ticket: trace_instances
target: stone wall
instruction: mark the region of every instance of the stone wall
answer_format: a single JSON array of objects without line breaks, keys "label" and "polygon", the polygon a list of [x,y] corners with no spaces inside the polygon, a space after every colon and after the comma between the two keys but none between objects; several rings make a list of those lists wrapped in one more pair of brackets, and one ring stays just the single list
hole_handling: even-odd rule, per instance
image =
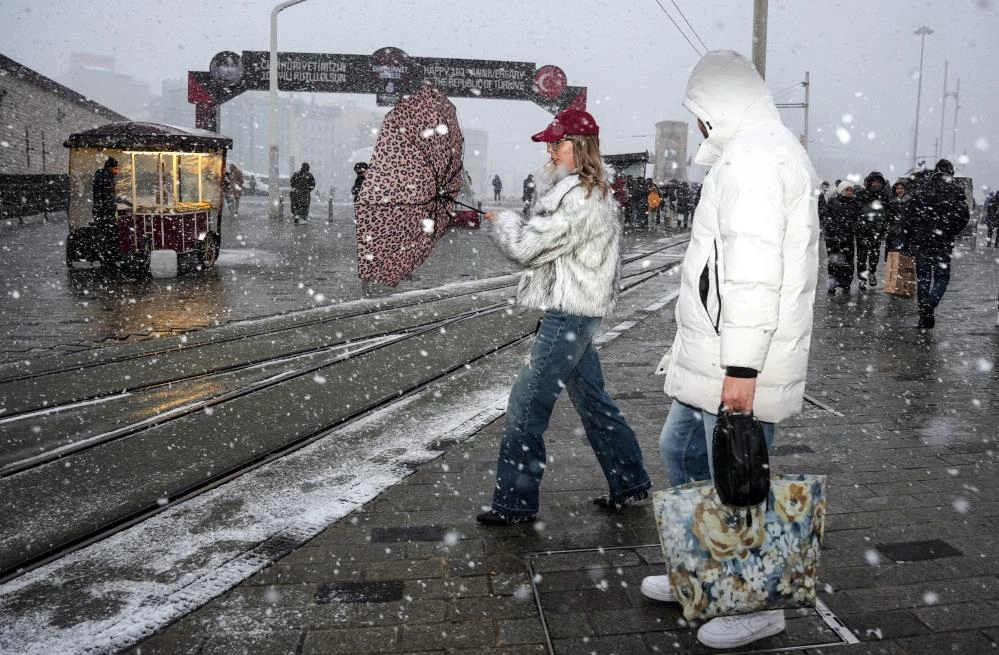
[{"label": "stone wall", "polygon": [[0,174],[15,174],[66,173],[68,166],[68,150],[62,144],[70,134],[127,118],[0,54]]}]

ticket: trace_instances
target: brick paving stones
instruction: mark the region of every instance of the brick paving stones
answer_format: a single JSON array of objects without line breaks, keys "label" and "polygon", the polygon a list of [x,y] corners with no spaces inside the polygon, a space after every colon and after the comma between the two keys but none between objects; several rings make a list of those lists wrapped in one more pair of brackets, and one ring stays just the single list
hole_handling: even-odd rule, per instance
[{"label": "brick paving stones", "polygon": [[[541,522],[499,529],[477,526],[473,516],[489,501],[500,421],[424,466],[400,484],[293,553],[134,649],[133,653],[291,652],[298,653],[546,653],[549,649],[527,567],[532,564],[549,639],[557,653],[704,653],[675,608],[646,601],[636,589],[643,575],[658,571],[662,560],[648,503],[612,516],[599,511],[589,500],[603,492],[601,475],[568,402],[560,401],[546,440],[551,460],[543,486]],[[917,332],[914,303],[886,297],[881,292],[817,298],[808,392],[844,416],[812,408],[780,427],[775,462],[778,470],[827,472],[830,505],[820,584],[822,599],[862,643],[852,646],[808,646],[830,638],[815,617],[789,612],[788,633],[759,643],[760,648],[784,646],[799,654],[995,653],[999,636],[999,485],[996,475],[996,414],[999,401],[995,363],[999,357],[999,330],[996,326],[997,251],[979,250],[955,258],[953,279],[932,333]],[[658,431],[669,404],[652,372],[673,331],[670,308],[645,318],[602,350],[607,383],[639,434],[648,467],[658,487],[665,485],[657,454]],[[402,597],[378,603],[318,604],[315,597],[322,584],[378,580],[401,583]],[[897,563],[877,552],[878,544],[943,540],[962,554],[936,559]],[[402,528],[414,528],[409,541],[376,540]]]}]

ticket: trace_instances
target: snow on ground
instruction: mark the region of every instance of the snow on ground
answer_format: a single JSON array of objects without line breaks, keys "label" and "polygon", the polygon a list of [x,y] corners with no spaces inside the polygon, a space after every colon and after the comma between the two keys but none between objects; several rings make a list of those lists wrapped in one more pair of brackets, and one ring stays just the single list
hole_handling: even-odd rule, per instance
[{"label": "snow on ground", "polygon": [[[526,346],[497,354],[492,364],[484,364],[414,394],[342,428],[336,429],[315,443],[168,510],[125,531],[0,586],[0,652],[28,655],[114,653],[129,647],[247,579],[293,547],[302,544],[406,477],[414,467],[439,455],[433,443],[442,437],[451,442],[467,438],[505,412],[511,373],[525,354]],[[676,288],[639,312],[659,311],[677,295]],[[625,320],[597,340],[605,344],[631,327]],[[468,290],[467,282],[448,286]]]},{"label": "snow on ground", "polygon": [[497,383],[462,392],[460,384],[444,393],[434,386],[331,433],[315,443],[178,506],[121,533],[0,586],[0,652],[46,655],[53,653],[115,653],[134,644],[266,567],[274,558],[274,545],[300,545],[407,476],[415,466],[441,454],[429,446],[438,438],[466,438],[502,414],[510,386],[497,369]]}]

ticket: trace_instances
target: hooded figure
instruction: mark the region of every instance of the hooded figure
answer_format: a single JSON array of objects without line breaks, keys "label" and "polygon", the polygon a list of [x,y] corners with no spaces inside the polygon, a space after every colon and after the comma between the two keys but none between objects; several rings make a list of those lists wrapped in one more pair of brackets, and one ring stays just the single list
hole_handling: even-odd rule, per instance
[{"label": "hooded figure", "polygon": [[857,229],[857,271],[860,282],[860,290],[864,291],[868,285],[876,286],[876,270],[880,255],[880,251],[886,228],[886,208],[890,200],[890,191],[885,178],[879,171],[873,171],[864,179],[864,187],[858,196],[861,205],[860,218]]},{"label": "hooded figure", "polygon": [[677,333],[665,386],[665,393],[682,402],[710,411],[717,409],[727,367],[749,368],[759,373],[753,410],[761,421],[777,422],[799,411],[804,389],[818,259],[817,178],[805,150],[781,121],[769,91],[750,61],[733,51],[714,51],[704,56],[690,76],[683,105],[703,123],[709,134],[694,157],[696,163],[712,167],[704,181],[683,266],[682,286],[676,309]]},{"label": "hooded figure", "polygon": [[953,181],[954,169],[950,160],[941,159],[936,165],[933,173],[920,184],[915,194],[912,226],[908,234],[908,249],[915,254],[917,281],[917,303],[919,314],[918,329],[932,329],[935,325],[935,311],[947,288],[952,270],[951,256],[957,237],[970,220],[970,213],[963,188]]},{"label": "hooded figure", "polygon": [[[696,163],[711,167],[703,182],[700,201],[695,210],[676,308],[676,337],[659,370],[666,372],[665,392],[674,399],[660,437],[660,452],[671,486],[711,478],[709,445],[719,407],[735,413],[755,412],[770,447],[775,423],[800,411],[805,384],[817,273],[819,225],[817,212],[818,178],[799,140],[782,124],[771,94],[750,60],[732,51],[711,51],[705,55],[690,74],[683,105],[696,116],[705,139],[695,156]],[[698,629],[698,641],[713,648],[736,648],[786,629],[782,610],[711,620]],[[645,577],[640,588],[644,595],[663,601],[676,600],[666,575]]]}]

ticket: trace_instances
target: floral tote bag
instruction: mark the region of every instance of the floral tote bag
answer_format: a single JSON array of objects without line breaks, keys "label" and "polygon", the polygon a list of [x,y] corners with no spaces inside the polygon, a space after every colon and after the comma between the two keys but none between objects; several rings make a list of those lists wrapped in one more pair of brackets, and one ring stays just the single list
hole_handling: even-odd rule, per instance
[{"label": "floral tote bag", "polygon": [[821,540],[823,536],[826,502],[824,491],[825,475],[773,475],[768,501],[752,508],[752,520],[747,522],[747,509],[726,506],[720,500],[711,480],[693,482],[654,493],[654,509],[671,584],[687,620],[702,620],[724,615],[739,614],[782,608],[814,607]]}]

